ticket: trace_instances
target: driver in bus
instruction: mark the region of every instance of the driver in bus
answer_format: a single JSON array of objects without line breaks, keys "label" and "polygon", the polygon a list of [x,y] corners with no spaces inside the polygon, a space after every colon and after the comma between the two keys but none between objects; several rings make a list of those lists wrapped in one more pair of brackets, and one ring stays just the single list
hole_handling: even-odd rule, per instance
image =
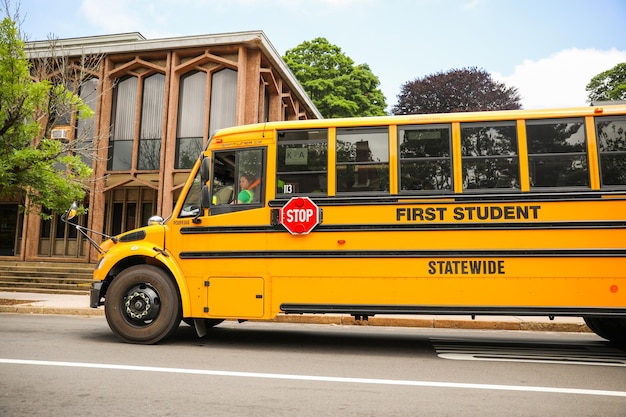
[{"label": "driver in bus", "polygon": [[258,201],[258,195],[255,195],[257,189],[256,189],[260,182],[260,180],[251,174],[245,173],[240,176],[239,184],[240,186],[240,191],[237,197],[237,204],[249,204],[254,201],[254,202]]}]

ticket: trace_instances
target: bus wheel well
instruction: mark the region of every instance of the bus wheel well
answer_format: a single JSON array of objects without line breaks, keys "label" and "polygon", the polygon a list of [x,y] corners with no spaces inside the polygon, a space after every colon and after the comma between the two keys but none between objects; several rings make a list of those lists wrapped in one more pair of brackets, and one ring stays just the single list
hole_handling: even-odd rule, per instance
[{"label": "bus wheel well", "polygon": [[626,318],[622,317],[601,317],[585,316],[583,318],[588,327],[599,336],[606,339],[619,346],[626,346]]},{"label": "bus wheel well", "polygon": [[145,264],[149,264],[153,266],[157,267],[165,272],[170,278],[175,283],[175,278],[168,269],[161,263],[153,258],[149,258],[141,256],[135,256],[133,257],[129,257],[122,260],[118,263],[112,267],[107,276],[102,291],[101,295],[103,298],[106,294],[106,290],[114,279],[118,275],[123,271],[133,266]]}]

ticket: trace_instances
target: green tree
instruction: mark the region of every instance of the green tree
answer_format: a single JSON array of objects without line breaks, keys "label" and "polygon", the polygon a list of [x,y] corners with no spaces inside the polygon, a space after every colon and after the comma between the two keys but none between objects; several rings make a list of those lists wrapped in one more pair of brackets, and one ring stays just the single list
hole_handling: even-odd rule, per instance
[{"label": "green tree", "polygon": [[323,116],[327,118],[385,115],[385,98],[379,87],[380,83],[378,78],[371,71],[367,64],[355,65],[353,60],[344,54],[338,46],[329,43],[327,39],[319,37],[311,41],[306,41],[294,48],[287,51],[283,58]]},{"label": "green tree", "polygon": [[626,100],[626,63],[620,63],[611,69],[594,76],[586,87],[589,102],[598,101],[603,101]]},{"label": "green tree", "polygon": [[520,96],[516,87],[508,87],[504,84],[494,81],[489,73],[482,69],[473,68],[456,69],[429,75],[423,78],[410,81],[404,84],[398,97],[398,104],[391,110],[394,115],[406,114],[448,113],[453,112],[503,110],[521,108]]},{"label": "green tree", "polygon": [[15,22],[7,11],[0,25],[0,198],[18,199],[26,211],[41,207],[58,212],[63,211],[74,201],[81,201],[85,194],[85,183],[91,175],[91,168],[84,164],[79,155],[72,151],[72,143],[65,141],[55,140],[46,135],[42,125],[55,116],[49,113],[49,109],[60,108],[69,109],[80,117],[93,117],[93,112],[80,98],[62,85],[46,80],[34,82],[31,77],[31,66],[24,50],[24,45]]}]

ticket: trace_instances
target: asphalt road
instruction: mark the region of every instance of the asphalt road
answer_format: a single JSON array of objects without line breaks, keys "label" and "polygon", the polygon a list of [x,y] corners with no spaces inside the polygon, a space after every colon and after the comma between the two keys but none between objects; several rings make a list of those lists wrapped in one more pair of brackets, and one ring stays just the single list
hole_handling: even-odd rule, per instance
[{"label": "asphalt road", "polygon": [[593,334],[571,333],[460,330],[226,322],[214,329],[204,339],[198,339],[191,328],[184,325],[166,344],[146,346],[121,343],[113,336],[103,317],[0,314],[0,416],[9,416],[385,416],[626,416],[626,352],[615,348]]}]

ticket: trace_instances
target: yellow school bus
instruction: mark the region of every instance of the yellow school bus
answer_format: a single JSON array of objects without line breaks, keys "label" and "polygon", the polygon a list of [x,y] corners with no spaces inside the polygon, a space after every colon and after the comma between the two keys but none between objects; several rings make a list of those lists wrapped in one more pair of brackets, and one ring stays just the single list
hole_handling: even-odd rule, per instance
[{"label": "yellow school bus", "polygon": [[156,343],[172,334],[182,320],[195,326],[199,334],[224,320],[268,320],[282,314],[348,314],[360,319],[386,314],[581,316],[595,333],[616,343],[626,343],[626,105],[598,105],[567,109],[501,111],[277,122],[227,128],[214,134],[197,161],[169,219],[153,218],[148,226],[103,241],[91,291],[91,307],[104,305],[106,318],[113,332],[124,340],[136,343]]}]

